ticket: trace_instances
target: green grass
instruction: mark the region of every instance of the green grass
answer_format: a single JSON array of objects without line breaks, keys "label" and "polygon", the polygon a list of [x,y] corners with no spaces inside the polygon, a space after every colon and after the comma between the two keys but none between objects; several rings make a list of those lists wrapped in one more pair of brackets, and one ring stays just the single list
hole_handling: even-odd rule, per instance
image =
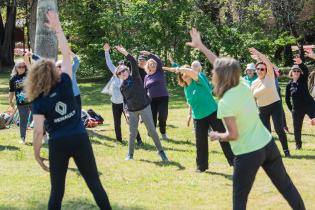
[{"label": "green grass", "polygon": [[[138,148],[135,152],[135,160],[127,162],[124,158],[127,152],[127,146],[114,143],[114,131],[109,97],[101,94],[101,89],[106,82],[102,83],[86,83],[80,84],[84,109],[91,108],[102,115],[105,119],[105,125],[101,126],[89,131],[96,159],[101,180],[106,189],[114,209],[138,210],[165,209],[189,210],[194,209],[231,209],[232,177],[232,168],[228,166],[216,141],[209,144],[209,171],[202,174],[195,173],[195,142],[192,128],[185,127],[185,121],[187,113],[186,103],[182,95],[182,90],[171,90],[169,117],[167,131],[171,140],[162,142],[171,161],[169,164],[161,164],[151,139],[147,137],[143,124],[140,125],[140,132],[145,143],[144,148]],[[35,161],[31,144],[23,145],[18,145],[19,135],[17,127],[0,131],[0,209],[16,209],[20,210],[31,209],[46,209],[50,190],[49,174],[43,171]],[[292,133],[288,134],[289,144],[293,157],[284,161],[288,172],[303,197],[307,209],[315,209],[315,166],[315,156],[314,127],[312,128],[305,121],[303,129],[303,151],[295,151]],[[63,202],[63,209],[75,210],[80,209],[98,209],[84,181],[78,172],[75,165],[71,159],[67,175],[65,196]],[[264,172],[260,169],[249,197],[248,209],[290,209],[288,205],[272,184]],[[4,112],[8,108],[7,98],[9,74],[0,74],[0,110]],[[292,131],[292,119],[285,106],[290,131]],[[128,135],[127,126],[123,124],[123,139],[127,139]],[[29,129],[26,140],[31,143],[32,135]],[[42,154],[47,157],[47,146],[42,148]]]}]

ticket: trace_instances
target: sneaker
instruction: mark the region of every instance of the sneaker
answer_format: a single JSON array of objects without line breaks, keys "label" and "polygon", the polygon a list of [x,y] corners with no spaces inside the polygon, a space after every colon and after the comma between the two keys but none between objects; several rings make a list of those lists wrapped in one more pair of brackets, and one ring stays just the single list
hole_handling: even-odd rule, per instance
[{"label": "sneaker", "polygon": [[301,150],[302,148],[302,144],[296,144],[296,150]]},{"label": "sneaker", "polygon": [[19,142],[21,144],[25,144],[25,138],[21,138]]},{"label": "sneaker", "polygon": [[202,173],[206,171],[206,169],[196,169],[195,172],[198,173]]},{"label": "sneaker", "polygon": [[289,150],[284,150],[285,157],[291,157],[291,155]]},{"label": "sneaker", "polygon": [[166,162],[169,161],[164,151],[162,150],[158,153],[161,159],[161,160]]},{"label": "sneaker", "polygon": [[133,158],[133,154],[128,154],[125,159],[127,161],[134,159]]},{"label": "sneaker", "polygon": [[284,131],[287,133],[289,133],[288,127],[283,127]]},{"label": "sneaker", "polygon": [[164,140],[168,140],[169,139],[167,135],[165,134],[161,134],[162,139]]},{"label": "sneaker", "polygon": [[144,146],[144,144],[142,140],[140,139],[141,140],[137,140],[137,145],[140,146]]}]

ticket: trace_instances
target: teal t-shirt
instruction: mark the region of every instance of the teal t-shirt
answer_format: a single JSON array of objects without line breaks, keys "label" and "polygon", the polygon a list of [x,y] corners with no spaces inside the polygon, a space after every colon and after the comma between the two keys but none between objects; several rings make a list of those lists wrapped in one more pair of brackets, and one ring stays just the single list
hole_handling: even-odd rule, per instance
[{"label": "teal t-shirt", "polygon": [[220,120],[226,117],[235,117],[239,135],[238,140],[230,141],[231,149],[235,155],[239,155],[244,154],[255,151],[262,148],[266,145],[271,141],[272,137],[270,133],[263,124],[260,119],[255,101],[251,91],[249,87],[243,79],[241,79],[240,84],[237,86],[228,90],[218,102],[218,109],[217,116]]},{"label": "teal t-shirt", "polygon": [[198,76],[198,81],[196,81],[192,80],[191,84],[185,87],[184,90],[186,99],[188,103],[192,109],[192,115],[193,119],[200,119],[204,118],[208,116],[217,110],[217,104],[212,95],[212,87],[209,83],[208,79],[207,78],[203,73],[199,73]]},{"label": "teal t-shirt", "polygon": [[258,77],[255,73],[254,76],[251,78],[247,77],[249,76],[247,75],[243,77],[248,83],[250,87],[251,86],[253,81],[257,79]]}]

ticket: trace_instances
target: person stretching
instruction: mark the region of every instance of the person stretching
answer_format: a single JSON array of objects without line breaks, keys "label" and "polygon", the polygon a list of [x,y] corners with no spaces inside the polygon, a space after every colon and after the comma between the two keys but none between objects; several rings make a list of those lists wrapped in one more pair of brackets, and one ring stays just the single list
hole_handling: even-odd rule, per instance
[{"label": "person stretching", "polygon": [[139,119],[140,115],[146,127],[149,134],[153,139],[159,155],[162,161],[169,161],[163,149],[154,125],[150,103],[151,102],[149,97],[144,89],[142,80],[140,76],[137,62],[134,57],[129,54],[126,49],[121,46],[116,46],[117,51],[124,55],[130,63],[130,69],[124,65],[119,65],[116,69],[115,73],[118,78],[123,81],[120,89],[122,94],[129,113],[129,143],[128,152],[126,160],[130,160],[133,159],[134,153],[134,142],[137,134]]},{"label": "person stretching", "polygon": [[[215,95],[219,98],[218,107],[218,117],[224,120],[226,127],[226,132],[219,132],[215,130],[210,133],[211,139],[221,142],[231,142],[231,146],[235,156],[234,162],[233,183],[233,210],[245,210],[249,193],[254,182],[255,176],[260,166],[262,166],[276,187],[285,198],[293,209],[298,210],[304,210],[305,208],[302,198],[289,177],[284,166],[278,149],[270,133],[262,123],[258,116],[256,104],[248,85],[245,80],[240,79],[241,75],[241,69],[239,63],[235,60],[231,58],[217,58],[214,63],[212,80],[213,82]],[[202,51],[208,51],[201,41],[200,34],[194,27],[191,32],[192,41],[187,44]]]},{"label": "person stretching", "polygon": [[[50,11],[47,14],[48,23],[46,25],[56,34],[63,59],[61,69],[62,73],[58,74],[54,63],[48,59],[42,59],[36,62],[32,67],[25,82],[25,89],[27,97],[33,101],[32,106],[32,111],[34,115],[34,128],[33,143],[35,159],[45,171],[50,172],[51,186],[51,191],[48,206],[48,210],[56,210],[61,209],[61,205],[65,189],[65,180],[70,157],[73,158],[79,170],[93,195],[96,202],[100,209],[105,210],[110,210],[111,208],[107,195],[100,181],[98,172],[92,148],[88,135],[81,119],[81,111],[78,106],[73,93],[71,77],[73,76],[71,65],[71,52],[61,26],[57,13]],[[40,152],[42,143],[44,122],[46,120],[48,124],[49,140],[49,167],[44,163],[45,159],[40,156]]]},{"label": "person stretching", "polygon": [[[105,52],[105,58],[107,66],[114,76],[111,78],[112,82],[111,87],[111,94],[112,110],[114,121],[114,126],[116,138],[117,141],[122,142],[121,123],[121,116],[123,113],[127,121],[128,121],[124,111],[123,97],[120,91],[121,81],[116,75],[115,73],[116,67],[112,62],[110,55],[110,45],[106,42],[103,47]],[[143,143],[140,136],[140,134],[138,131],[137,138],[136,136],[138,145],[143,145]]]}]

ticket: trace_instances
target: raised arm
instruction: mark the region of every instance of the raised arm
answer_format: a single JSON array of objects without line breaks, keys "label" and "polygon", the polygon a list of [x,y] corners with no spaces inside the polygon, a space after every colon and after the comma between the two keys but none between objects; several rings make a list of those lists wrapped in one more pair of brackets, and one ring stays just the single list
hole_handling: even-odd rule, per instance
[{"label": "raised arm", "polygon": [[292,60],[294,60],[294,64],[297,64],[302,71],[303,75],[302,73],[300,77],[303,78],[305,79],[303,80],[307,80],[309,75],[309,70],[307,66],[303,63],[302,59],[298,56],[297,56]]},{"label": "raised arm", "polygon": [[315,55],[314,51],[310,48],[305,48],[306,55],[307,57],[312,59],[315,60]]},{"label": "raised arm", "polygon": [[152,59],[156,61],[157,65],[157,70],[159,71],[163,71],[162,66],[163,68],[163,64],[160,58],[156,55],[151,53],[152,52],[144,51],[140,51],[140,53],[146,56],[148,56],[149,59]]},{"label": "raised arm", "polygon": [[267,70],[267,75],[273,77],[274,77],[273,65],[269,59],[263,54],[256,49],[254,48],[249,48],[249,52],[250,52],[253,58],[257,57],[257,61],[260,61],[266,64]]},{"label": "raised arm", "polygon": [[32,69],[31,68],[30,58],[32,55],[32,53],[30,52],[26,52],[24,55],[24,62],[28,70]]},{"label": "raised arm", "polygon": [[112,73],[113,74],[115,75],[116,66],[113,64],[111,59],[109,51],[110,51],[110,45],[107,43],[105,43],[103,47],[104,48],[105,56],[106,64],[109,69]]},{"label": "raised arm", "polygon": [[130,63],[131,67],[130,71],[132,72],[130,73],[138,73],[139,75],[139,70],[137,61],[133,56],[128,53],[126,49],[122,46],[115,46],[116,50],[125,56],[126,58]]},{"label": "raised arm", "polygon": [[76,54],[72,52],[71,51],[71,56],[73,60],[72,66],[73,76],[74,76],[79,68],[80,64],[80,62]]},{"label": "raised arm", "polygon": [[68,42],[66,38],[62,29],[60,21],[58,16],[56,12],[52,11],[48,11],[47,15],[48,21],[46,24],[51,30],[55,32],[58,40],[60,50],[62,54],[63,59],[61,71],[69,75],[70,78],[72,78],[71,58],[71,51],[69,47]]},{"label": "raised arm", "polygon": [[200,35],[200,32],[195,29],[197,28],[192,28],[192,30],[190,32],[191,40],[192,38],[191,42],[187,42],[186,45],[190,46],[197,49],[203,53],[211,63],[213,65],[217,57],[214,53],[210,50],[202,43]]}]

